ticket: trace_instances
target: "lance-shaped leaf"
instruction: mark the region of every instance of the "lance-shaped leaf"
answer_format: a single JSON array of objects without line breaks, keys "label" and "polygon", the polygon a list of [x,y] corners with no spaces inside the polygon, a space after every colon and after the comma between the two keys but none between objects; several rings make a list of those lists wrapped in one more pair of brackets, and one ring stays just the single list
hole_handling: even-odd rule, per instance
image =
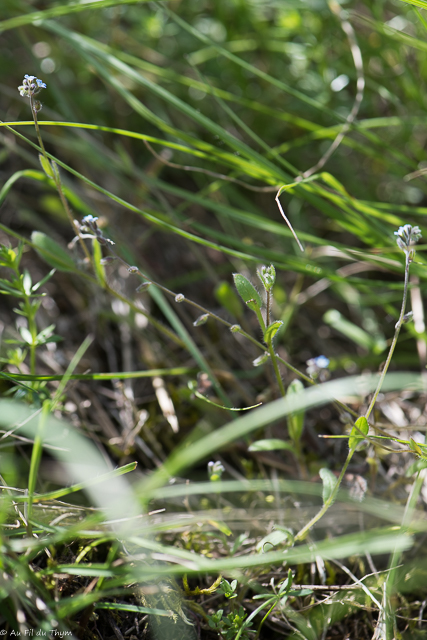
[{"label": "lance-shaped leaf", "polygon": [[[300,441],[304,425],[304,419],[305,411],[294,413],[289,415],[287,420],[288,426],[288,430],[290,438],[296,443]],[[302,392],[304,389],[302,382],[298,379],[294,379],[289,385],[286,394],[287,397],[289,397]]]},{"label": "lance-shaped leaf", "polygon": [[337,478],[333,472],[326,468],[322,468],[319,472],[319,475],[322,480],[323,486],[322,496],[324,505],[328,501],[334,490],[336,486],[337,482]]},{"label": "lance-shaped leaf", "polygon": [[69,271],[76,272],[77,268],[69,254],[55,241],[44,233],[38,231],[34,231],[31,236],[31,240],[36,249],[37,253],[51,266],[61,271]]},{"label": "lance-shaped leaf", "polygon": [[292,444],[283,440],[271,438],[272,439],[265,439],[256,441],[250,445],[248,450],[252,452],[263,451],[278,450],[280,449],[285,450],[289,450],[295,452],[295,450]]},{"label": "lance-shaped leaf", "polygon": [[245,303],[249,303],[251,300],[255,300],[256,305],[260,308],[262,307],[262,300],[259,294],[256,289],[248,279],[241,274],[235,273],[233,276],[235,285],[238,292],[241,297]]},{"label": "lance-shaped leaf", "polygon": [[39,154],[39,160],[44,172],[49,178],[53,179],[54,176],[52,167],[50,163],[46,157],[41,154]]},{"label": "lance-shaped leaf", "polygon": [[364,439],[362,435],[367,435],[369,430],[369,425],[366,417],[362,416],[356,420],[355,425],[352,429],[350,434],[349,441],[349,450],[355,450],[358,444]]},{"label": "lance-shaped leaf", "polygon": [[274,322],[269,325],[264,333],[264,340],[266,344],[267,344],[271,343],[274,337],[283,324],[283,322],[279,320]]}]

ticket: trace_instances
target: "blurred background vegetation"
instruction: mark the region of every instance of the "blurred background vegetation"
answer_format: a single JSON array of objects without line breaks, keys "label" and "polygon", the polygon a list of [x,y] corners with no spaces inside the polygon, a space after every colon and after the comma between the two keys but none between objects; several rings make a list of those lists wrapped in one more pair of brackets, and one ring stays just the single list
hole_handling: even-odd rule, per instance
[{"label": "blurred background vegetation", "polygon": [[[238,409],[278,399],[279,391],[270,363],[252,366],[263,349],[210,318],[204,326],[194,327],[201,310],[173,301],[178,292],[262,341],[257,319],[234,293],[232,273],[240,272],[256,284],[258,265],[274,264],[277,274],[271,314],[284,325],[276,336],[275,351],[292,367],[280,366],[286,389],[296,376],[293,366],[306,375],[307,361],[324,354],[330,361],[327,375],[333,378],[376,371],[385,359],[402,303],[404,258],[392,235],[403,224],[418,225],[426,237],[426,140],[427,24],[424,10],[401,1],[249,0],[172,0],[168,2],[57,2],[2,0],[0,11],[0,107],[2,123],[13,123],[0,128],[1,243],[25,245],[22,265],[38,283],[56,263],[44,255],[34,230],[54,240],[71,262],[46,282],[37,321],[40,332],[53,324],[60,340],[38,348],[36,375],[62,376],[86,335],[94,338],[75,371],[94,378],[71,381],[56,412],[92,439],[112,466],[138,461],[137,480],[158,469],[189,433],[208,434],[230,421],[232,415],[202,399]],[[311,480],[318,483],[321,467],[339,473],[348,451],[347,440],[320,440],[319,435],[343,435],[352,418],[330,405],[306,413],[299,456],[290,451],[247,452],[253,438],[287,438],[285,419],[202,459],[182,476],[207,481],[209,460],[222,464],[226,479]],[[92,214],[125,263],[101,264],[98,243],[86,241],[98,267],[95,273],[85,260],[55,188],[41,170],[29,104],[16,90],[26,73],[45,81],[39,123],[46,151],[57,160],[74,219]],[[371,444],[353,460],[346,483],[387,504],[404,505],[415,469],[411,452],[392,453]],[[311,632],[304,619],[322,608],[316,600],[295,599],[300,618],[272,621],[268,633],[297,638],[371,637],[382,632],[378,610],[362,593],[358,607],[346,603],[340,623],[320,612]],[[427,340],[422,300],[426,285],[425,259],[421,245],[411,271],[411,303],[415,322],[404,325],[390,370],[425,373]],[[374,418],[381,427],[424,443],[425,397],[411,390],[381,395]],[[424,556],[421,544],[405,560],[419,574],[398,604],[392,627],[396,637],[422,637],[425,599]],[[229,510],[220,541],[200,530],[183,532],[178,518],[168,525],[166,543],[210,556],[235,554],[225,534],[246,532],[248,521],[233,526]],[[16,299],[4,295],[0,312],[4,374],[32,374],[18,329],[26,324],[14,312]],[[1,458],[7,485],[25,489],[31,454],[26,445],[6,439]],[[348,572],[319,562],[298,565],[297,584],[347,584]],[[253,553],[262,536],[269,534],[282,506],[274,492],[254,499],[254,507],[266,510],[250,534]],[[319,538],[376,526],[377,520],[360,525],[358,510],[328,516],[315,534]],[[47,455],[39,471],[37,490],[44,491],[63,484],[61,465]],[[302,497],[306,510],[293,503],[286,524],[297,532],[316,511],[316,503]],[[15,393],[30,405],[36,396],[3,376],[2,394]],[[170,292],[154,287],[136,293],[141,278],[128,272],[129,264]],[[57,382],[31,382],[41,402],[55,391]],[[274,200],[281,186],[280,202],[305,249],[302,253]],[[348,561],[358,579],[373,571],[370,561]],[[365,412],[368,398],[348,395],[357,416]],[[221,502],[202,496],[193,509],[218,509]],[[115,372],[130,372],[129,379],[95,380]],[[74,613],[66,608],[62,618],[72,624]],[[169,370],[139,378],[134,372]],[[201,637],[219,637],[205,625]],[[80,618],[80,634],[92,624]],[[238,596],[246,607],[246,588]]]}]

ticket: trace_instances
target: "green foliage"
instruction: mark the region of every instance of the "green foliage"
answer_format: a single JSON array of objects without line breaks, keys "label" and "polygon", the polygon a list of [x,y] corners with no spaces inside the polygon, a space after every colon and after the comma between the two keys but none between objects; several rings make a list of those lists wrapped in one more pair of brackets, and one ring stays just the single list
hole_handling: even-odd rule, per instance
[{"label": "green foliage", "polygon": [[280,321],[275,321],[268,326],[264,334],[264,340],[266,344],[271,344],[273,340],[273,339],[277,333],[283,325],[283,322],[279,320]]},{"label": "green foliage", "polygon": [[356,449],[360,442],[362,442],[369,431],[369,425],[367,420],[364,416],[360,416],[356,421],[351,431],[349,439],[349,448],[351,452]]},{"label": "green foliage", "polygon": [[324,504],[328,502],[333,494],[337,484],[338,479],[330,470],[326,468],[319,469],[319,476],[321,477],[323,485],[323,489],[322,496]]},{"label": "green foliage", "polygon": [[76,266],[71,258],[63,248],[53,239],[44,233],[38,231],[34,231],[31,236],[31,240],[36,250],[47,263],[55,269],[67,272],[76,272]]},{"label": "green foliage", "polygon": [[[298,413],[289,415],[287,420],[289,436],[296,446],[299,447],[300,442],[304,426],[304,412],[300,412]],[[295,378],[289,385],[287,391],[287,397],[291,397],[292,395],[302,393],[304,389],[304,387],[301,381]]]},{"label": "green foliage", "polygon": [[[414,536],[425,531],[421,502],[427,445],[397,427],[422,428],[423,346],[426,340],[420,303],[426,280],[423,251],[413,246],[420,239],[425,210],[425,18],[406,3],[320,3],[210,2],[166,3],[108,0],[39,8],[30,0],[4,0],[0,31],[6,32],[7,44],[0,53],[3,147],[0,154],[5,179],[0,191],[2,243],[0,249],[2,312],[1,390],[26,400],[26,405],[1,398],[2,564],[4,583],[0,596],[0,624],[24,635],[28,628],[106,637],[133,634],[132,626],[154,637],[192,638],[190,608],[204,634],[213,630],[228,640],[252,637],[254,623],[259,638],[283,632],[276,622],[283,615],[291,640],[336,634],[399,637],[424,631],[418,603],[425,600],[425,557]],[[346,511],[333,507],[341,482],[370,484],[365,498]],[[207,575],[225,574],[219,589],[188,590],[187,597],[210,596],[188,604],[177,580],[186,572],[201,585]],[[364,470],[365,453],[358,447],[369,433],[369,472],[361,480],[349,464]],[[406,549],[417,543],[417,565],[406,571]],[[292,585],[314,582],[326,592],[308,602],[311,590]],[[138,459],[140,483],[121,482]],[[364,554],[379,555],[375,572],[365,566]],[[86,355],[86,335],[95,335],[94,348]],[[53,334],[55,322],[63,328],[64,344]],[[344,427],[353,421],[347,453]],[[257,272],[261,285],[259,292],[249,279]],[[393,509],[384,483],[392,483]],[[289,442],[282,438],[287,420]],[[73,373],[80,359],[83,373]]]},{"label": "green foliage", "polygon": [[250,624],[248,625],[246,622],[247,615],[241,605],[238,610],[229,612],[227,615],[224,615],[224,610],[220,609],[208,618],[208,623],[210,628],[220,633],[225,640],[234,640],[237,636],[245,640],[249,640]]},{"label": "green foliage", "polygon": [[240,274],[237,273],[233,274],[234,283],[239,294],[245,303],[254,311],[255,307],[261,308],[263,305],[262,299],[257,291],[250,281],[244,276]]}]

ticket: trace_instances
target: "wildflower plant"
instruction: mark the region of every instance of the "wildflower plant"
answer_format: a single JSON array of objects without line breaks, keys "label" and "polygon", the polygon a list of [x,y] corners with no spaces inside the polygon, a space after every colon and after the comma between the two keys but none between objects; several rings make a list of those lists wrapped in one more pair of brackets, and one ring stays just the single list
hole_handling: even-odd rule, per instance
[{"label": "wildflower plant", "polygon": [[[29,369],[33,376],[36,372],[36,352],[38,348],[52,342],[60,340],[59,336],[54,335],[55,325],[51,325],[41,330],[38,329],[37,320],[37,315],[42,299],[46,294],[39,291],[54,273],[53,269],[37,283],[33,283],[31,275],[28,270],[22,268],[21,263],[23,252],[23,245],[21,244],[15,249],[5,245],[0,245],[0,267],[5,268],[4,277],[0,277],[0,293],[18,300],[17,306],[14,310],[16,314],[26,320],[25,324],[20,323],[18,330],[20,335],[20,339],[14,338],[5,339],[8,345],[15,345],[14,349],[8,349],[7,356],[3,361],[12,364],[21,370],[29,351],[30,356]],[[24,384],[21,390],[27,388]]]},{"label": "wildflower plant", "polygon": [[[405,266],[403,294],[400,315],[395,327],[395,332],[386,361],[382,369],[377,386],[365,415],[358,418],[354,424],[349,437],[349,452],[337,481],[328,473],[324,473],[324,481],[323,508],[295,535],[295,542],[304,539],[312,527],[323,517],[335,500],[343,478],[354,453],[360,444],[369,433],[369,418],[373,410],[387,374],[397,342],[401,327],[404,323],[409,281],[409,268],[415,256],[415,245],[422,236],[419,227],[406,224],[395,231],[397,246],[405,253]],[[413,441],[409,445],[414,452],[421,456],[426,457],[421,448]]]},{"label": "wildflower plant", "polygon": [[[59,168],[52,156],[46,152],[40,132],[38,121],[38,114],[42,107],[39,96],[46,87],[46,83],[34,76],[26,75],[19,88],[20,96],[29,99],[40,149],[40,162],[46,175],[57,190],[65,211],[73,228],[75,237],[70,246],[80,246],[86,258],[84,265],[86,272],[92,267],[98,282],[107,292],[111,292],[102,266],[112,263],[118,263],[126,267],[128,273],[135,282],[135,292],[140,293],[151,287],[150,292],[167,294],[171,299],[180,304],[184,303],[197,311],[198,317],[188,323],[191,332],[193,323],[195,333],[204,331],[203,326],[207,321],[215,320],[229,329],[236,339],[230,339],[238,347],[244,338],[257,348],[262,355],[253,360],[255,354],[250,356],[254,365],[259,367],[265,364],[273,370],[274,375],[273,386],[282,398],[275,405],[291,403],[295,400],[298,407],[298,399],[305,396],[307,391],[302,382],[308,387],[313,387],[324,382],[330,377],[329,362],[328,358],[322,355],[308,360],[306,372],[302,373],[281,357],[282,352],[278,347],[279,340],[283,334],[283,324],[281,320],[273,320],[273,296],[276,282],[276,268],[284,272],[286,259],[279,265],[280,257],[272,252],[266,251],[250,254],[257,257],[258,265],[261,260],[276,261],[276,267],[272,264],[260,266],[257,270],[259,281],[257,286],[245,275],[238,273],[234,276],[235,286],[244,303],[253,314],[252,319],[256,319],[259,336],[254,336],[244,330],[245,320],[241,312],[235,315],[235,322],[231,323],[189,298],[183,293],[177,293],[155,281],[145,269],[135,265],[133,258],[123,259],[124,252],[108,237],[96,215],[85,215],[81,221],[76,220],[65,197]],[[335,405],[341,413],[356,419],[350,434],[348,456],[339,478],[327,469],[320,469],[319,475],[323,483],[323,506],[320,512],[295,535],[289,545],[289,550],[293,544],[302,542],[311,528],[322,516],[333,503],[354,452],[358,449],[369,433],[369,417],[373,409],[389,366],[402,324],[410,320],[410,313],[405,312],[409,272],[409,266],[415,256],[415,246],[421,236],[420,228],[405,224],[396,233],[398,246],[405,254],[405,281],[402,308],[396,327],[395,333],[386,364],[381,374],[377,390],[365,415],[360,416],[336,401]],[[255,616],[267,611],[258,628],[257,638],[263,624],[274,609],[284,610],[288,600],[295,597],[309,595],[310,591],[296,588],[292,589],[293,575],[289,572],[286,581],[279,580],[277,589],[273,586],[273,594],[262,594],[254,598],[262,601],[262,605],[248,617],[243,607],[243,597],[239,590],[239,584],[237,580],[228,581],[224,579],[219,590],[227,601],[226,606],[211,616],[208,623],[211,629],[232,640],[245,637],[249,638],[253,632],[249,629]],[[286,449],[294,454],[298,464],[294,466],[304,474],[308,473],[303,454],[304,441],[303,436],[305,413],[305,408],[286,413],[288,440],[264,440],[257,450]],[[20,329],[20,335],[23,340],[16,351],[16,362],[22,355],[25,359],[28,348],[31,353],[42,344],[43,336],[37,331],[30,330],[30,322],[26,333],[25,327]],[[215,378],[215,372],[206,365],[205,373],[208,383],[206,390],[213,389],[221,399],[223,406],[212,402],[208,403],[229,411],[242,410],[231,407],[227,395]],[[219,462],[208,462],[209,489],[219,494],[222,490],[224,466]],[[190,340],[185,341],[184,331],[177,336],[146,313],[153,326],[171,339],[181,348],[190,344]],[[319,176],[314,176],[307,193],[316,194],[316,180],[328,182],[328,193],[340,194],[340,188],[330,175],[323,174]],[[25,272],[19,270],[25,292],[35,309],[39,303],[37,290],[29,278]],[[120,67],[120,74],[111,74],[110,68],[104,76],[107,82],[113,77],[119,84],[121,75],[126,76],[126,68],[124,62]],[[283,379],[280,367],[285,367],[298,378],[289,384]],[[35,481],[39,459],[33,455],[33,479],[30,489],[30,496],[34,493]],[[273,172],[268,174],[268,188],[272,187],[274,182],[282,179],[278,170],[277,175]],[[240,165],[239,151],[236,150],[233,166],[240,174],[245,167]],[[271,156],[272,160],[258,176],[260,179],[272,170],[276,157]],[[183,461],[180,467],[166,466],[171,475],[177,475],[185,466]],[[240,255],[232,254],[237,262],[242,259],[242,254],[249,245],[235,243],[241,251]],[[198,456],[186,458],[188,451],[181,450],[181,455],[188,467]],[[197,349],[193,348],[190,355],[195,358],[199,366],[205,364],[202,358],[197,361]],[[210,526],[224,532],[226,527],[210,520]],[[203,400],[202,393],[194,386],[195,392],[190,396]],[[216,451],[215,446],[204,457],[205,461],[211,459]],[[102,73],[102,58],[93,66]],[[422,457],[423,451],[419,446],[417,450],[414,443],[414,452]],[[304,197],[304,189],[299,189],[296,183],[298,197]],[[250,167],[256,167],[257,157],[253,155]],[[287,263],[291,270],[298,263],[291,260]],[[275,486],[274,493],[269,498],[276,499],[279,491]],[[109,556],[109,563],[113,566],[114,549]],[[302,275],[306,264],[299,262]],[[186,115],[191,115],[190,107],[186,105]],[[228,135],[227,141],[233,145],[232,135]],[[238,148],[245,155],[243,142]],[[233,248],[230,243],[226,248],[230,253]],[[298,552],[304,552],[304,545],[300,545]],[[123,87],[123,98],[127,93],[127,89]],[[215,175],[219,180],[228,177]],[[280,204],[278,203],[282,215],[286,219]],[[232,420],[230,426],[230,434],[233,430]],[[228,606],[236,600],[236,606]],[[242,308],[240,300],[236,297],[238,304]],[[215,409],[209,409],[214,413],[219,414]],[[101,578],[98,587],[102,584],[104,578]],[[246,569],[243,559],[241,567]],[[46,405],[46,412],[52,408]],[[255,413],[252,420],[258,420]],[[236,427],[241,429],[242,421]],[[255,169],[252,178],[257,176]],[[311,259],[307,257],[307,266]],[[33,363],[33,354],[29,358]],[[32,342],[27,342],[30,335]],[[180,212],[176,214],[179,221]],[[38,439],[42,442],[42,434]],[[234,575],[230,572],[230,580]],[[114,603],[107,602],[110,607]],[[208,147],[202,147],[205,152]],[[186,234],[189,240],[191,234]],[[145,495],[143,500],[149,500]],[[242,269],[239,262],[238,269]],[[329,274],[325,274],[326,281]],[[326,387],[333,383],[326,383]],[[191,451],[191,442],[188,449]],[[283,565],[282,558],[279,564]],[[169,126],[168,131],[173,132]],[[208,402],[207,397],[203,401]],[[223,446],[223,442],[217,446]],[[261,427],[268,423],[264,422]],[[207,117],[204,122],[208,122]]]}]

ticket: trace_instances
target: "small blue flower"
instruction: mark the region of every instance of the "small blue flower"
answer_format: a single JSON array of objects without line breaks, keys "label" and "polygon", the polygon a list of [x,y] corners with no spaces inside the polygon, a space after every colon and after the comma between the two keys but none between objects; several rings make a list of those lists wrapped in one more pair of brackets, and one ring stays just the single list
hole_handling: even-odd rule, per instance
[{"label": "small blue flower", "polygon": [[310,359],[306,362],[307,368],[307,373],[314,379],[318,378],[322,381],[326,380],[330,374],[326,370],[329,366],[330,362],[328,358],[323,355],[318,356],[318,357]]},{"label": "small blue flower", "polygon": [[46,88],[46,84],[35,76],[25,74],[22,85],[18,87],[21,96],[30,98],[39,93],[41,90]]},{"label": "small blue flower", "polygon": [[330,361],[326,356],[322,355],[319,356],[313,359],[313,361],[317,368],[322,369],[324,369],[328,367],[330,363]]},{"label": "small blue flower", "polygon": [[406,225],[399,227],[398,231],[394,232],[397,237],[396,241],[398,245],[401,250],[407,253],[414,253],[413,245],[416,244],[422,235],[421,231],[418,226],[413,226],[407,223]]},{"label": "small blue flower", "polygon": [[94,224],[95,224],[98,219],[98,217],[94,217],[93,215],[89,214],[90,215],[86,215],[82,220],[82,223],[87,225],[90,226]]}]

